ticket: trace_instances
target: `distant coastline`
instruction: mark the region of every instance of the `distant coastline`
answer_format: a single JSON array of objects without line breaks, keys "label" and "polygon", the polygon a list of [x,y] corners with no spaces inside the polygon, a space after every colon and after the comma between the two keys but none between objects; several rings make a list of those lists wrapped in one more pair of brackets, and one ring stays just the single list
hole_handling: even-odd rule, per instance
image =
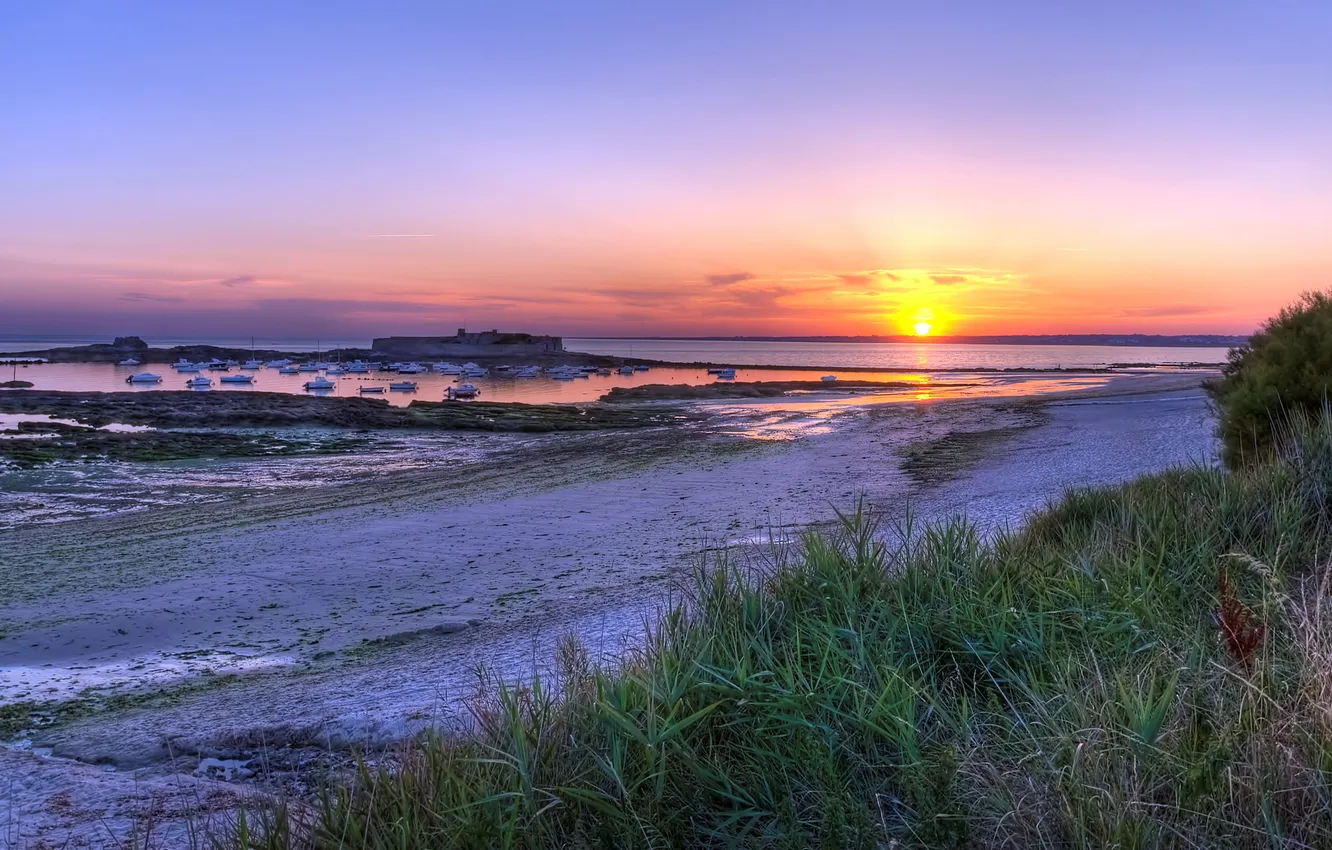
[{"label": "distant coastline", "polygon": [[1125,334],[1055,334],[1051,335],[968,335],[946,336],[882,335],[843,336],[627,336],[588,336],[568,338],[572,341],[580,340],[706,341],[711,342],[787,342],[810,343],[889,344],[1050,345],[1110,346],[1115,347],[1206,347],[1231,348],[1244,345],[1249,336],[1209,334],[1179,335]]}]

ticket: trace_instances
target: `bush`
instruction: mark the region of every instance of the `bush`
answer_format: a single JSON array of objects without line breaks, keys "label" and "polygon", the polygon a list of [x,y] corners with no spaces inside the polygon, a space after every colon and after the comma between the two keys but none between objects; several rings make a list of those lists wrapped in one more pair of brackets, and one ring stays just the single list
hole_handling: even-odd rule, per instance
[{"label": "bush", "polygon": [[1216,405],[1225,463],[1233,467],[1268,457],[1279,438],[1281,422],[1296,414],[1316,414],[1327,404],[1332,383],[1332,293],[1307,293],[1272,319],[1243,346],[1232,350],[1222,378],[1209,384],[1208,391]]}]

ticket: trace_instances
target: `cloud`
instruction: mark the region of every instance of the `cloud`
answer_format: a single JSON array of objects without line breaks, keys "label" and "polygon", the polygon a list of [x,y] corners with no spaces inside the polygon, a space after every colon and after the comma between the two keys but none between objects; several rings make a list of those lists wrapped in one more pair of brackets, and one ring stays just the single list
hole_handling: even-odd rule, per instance
[{"label": "cloud", "polygon": [[868,274],[842,274],[836,276],[850,286],[870,286],[874,281],[874,277]]},{"label": "cloud", "polygon": [[706,276],[706,281],[713,286],[730,286],[739,283],[755,279],[753,274],[746,272],[738,272],[740,273],[716,274]]},{"label": "cloud", "polygon": [[1159,307],[1127,308],[1121,311],[1120,316],[1141,318],[1148,317],[1168,317],[1194,315],[1210,312],[1212,308],[1205,305],[1164,305]]},{"label": "cloud", "polygon": [[343,315],[410,314],[420,314],[425,317],[440,311],[454,312],[457,308],[448,304],[381,300],[335,299],[293,297],[295,298],[265,299],[255,302],[254,307],[259,310],[292,315],[308,312],[327,315]]},{"label": "cloud", "polygon": [[147,302],[168,304],[185,302],[186,299],[178,296],[161,295],[139,292],[127,292],[120,295],[120,300],[135,302]]},{"label": "cloud", "polygon": [[255,283],[257,279],[254,275],[243,275],[241,276],[235,276],[215,281],[217,285],[231,288],[250,285]]},{"label": "cloud", "polygon": [[963,283],[967,281],[968,277],[964,275],[948,274],[933,274],[930,277],[933,282],[938,285],[948,286]]}]

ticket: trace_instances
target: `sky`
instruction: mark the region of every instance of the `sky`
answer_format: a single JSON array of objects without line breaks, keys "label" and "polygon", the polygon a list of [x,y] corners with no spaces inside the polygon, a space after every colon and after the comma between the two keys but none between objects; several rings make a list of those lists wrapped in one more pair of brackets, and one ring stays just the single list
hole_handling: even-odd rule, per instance
[{"label": "sky", "polygon": [[459,326],[579,335],[898,334],[927,323],[934,334],[1095,333],[1245,333],[1303,291],[1332,285],[1332,2],[1248,2],[998,2],[505,2],[152,2],[56,0],[0,3],[0,333],[335,337],[451,332]]}]

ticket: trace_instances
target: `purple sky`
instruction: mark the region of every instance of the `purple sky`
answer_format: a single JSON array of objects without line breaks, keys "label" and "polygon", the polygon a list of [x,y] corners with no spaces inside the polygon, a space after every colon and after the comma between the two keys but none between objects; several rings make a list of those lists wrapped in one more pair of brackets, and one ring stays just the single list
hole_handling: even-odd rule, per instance
[{"label": "purple sky", "polygon": [[1302,290],[1332,284],[1332,4],[1324,2],[910,3],[165,3],[97,1],[0,5],[0,332],[329,337],[450,330],[462,325],[574,334],[897,333],[925,320],[941,333],[1247,331]]}]

